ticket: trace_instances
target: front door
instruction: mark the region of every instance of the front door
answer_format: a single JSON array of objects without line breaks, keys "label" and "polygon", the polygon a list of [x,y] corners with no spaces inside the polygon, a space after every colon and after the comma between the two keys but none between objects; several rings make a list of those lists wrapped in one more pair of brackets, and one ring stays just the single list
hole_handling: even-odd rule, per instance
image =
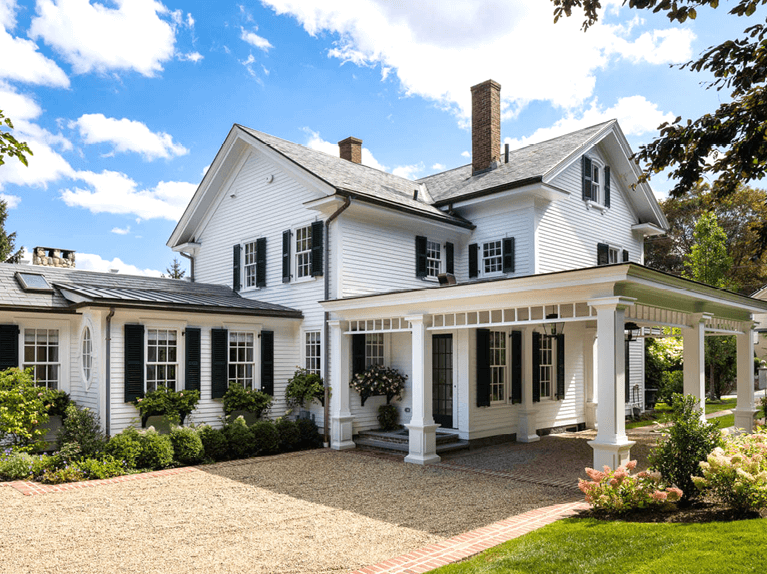
[{"label": "front door", "polygon": [[433,404],[433,419],[444,428],[453,428],[453,343],[452,334],[433,335],[432,348],[433,353],[432,380]]}]

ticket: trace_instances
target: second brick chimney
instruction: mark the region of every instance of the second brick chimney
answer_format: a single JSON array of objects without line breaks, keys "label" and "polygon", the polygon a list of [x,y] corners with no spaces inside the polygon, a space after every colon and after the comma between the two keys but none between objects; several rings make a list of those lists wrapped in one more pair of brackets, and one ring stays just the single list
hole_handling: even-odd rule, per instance
[{"label": "second brick chimney", "polygon": [[340,158],[359,164],[361,163],[361,150],[362,140],[353,137],[349,137],[338,142],[340,153]]},{"label": "second brick chimney", "polygon": [[473,174],[490,169],[494,163],[500,161],[500,145],[501,141],[500,122],[500,84],[491,79],[471,87],[472,97],[472,160]]}]

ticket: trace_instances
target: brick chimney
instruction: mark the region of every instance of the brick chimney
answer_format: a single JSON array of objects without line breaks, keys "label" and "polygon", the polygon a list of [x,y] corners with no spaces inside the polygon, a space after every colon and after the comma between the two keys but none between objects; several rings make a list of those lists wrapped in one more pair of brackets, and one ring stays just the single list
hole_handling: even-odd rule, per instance
[{"label": "brick chimney", "polygon": [[472,160],[473,174],[492,168],[494,163],[500,161],[500,145],[501,141],[500,124],[500,85],[491,79],[471,87],[472,97]]},{"label": "brick chimney", "polygon": [[343,159],[359,164],[361,163],[361,150],[362,140],[353,137],[349,137],[339,142],[340,156]]}]

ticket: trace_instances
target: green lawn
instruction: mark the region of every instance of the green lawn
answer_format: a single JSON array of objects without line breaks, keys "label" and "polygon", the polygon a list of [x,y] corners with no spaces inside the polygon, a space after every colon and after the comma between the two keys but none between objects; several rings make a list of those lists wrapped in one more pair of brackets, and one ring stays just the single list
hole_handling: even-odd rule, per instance
[{"label": "green lawn", "polygon": [[658,524],[597,521],[593,519],[566,519],[491,549],[467,561],[430,571],[434,574],[484,574],[499,573],[552,574],[575,573],[579,574],[628,572],[639,574],[671,573],[675,574],[716,573],[764,573],[767,563],[767,547],[763,544],[767,533],[767,520],[761,519],[701,524]]},{"label": "green lawn", "polygon": [[[656,419],[632,421],[626,423],[626,429],[630,429],[652,425],[659,421],[663,422],[671,412],[671,407],[665,403],[658,402],[655,407]],[[730,410],[736,407],[737,399],[726,399],[718,403],[711,403],[707,402],[705,406],[705,412],[708,414],[724,410]],[[733,418],[732,414],[722,418],[723,423]],[[733,421],[728,424],[721,424],[722,427],[733,426]]]}]

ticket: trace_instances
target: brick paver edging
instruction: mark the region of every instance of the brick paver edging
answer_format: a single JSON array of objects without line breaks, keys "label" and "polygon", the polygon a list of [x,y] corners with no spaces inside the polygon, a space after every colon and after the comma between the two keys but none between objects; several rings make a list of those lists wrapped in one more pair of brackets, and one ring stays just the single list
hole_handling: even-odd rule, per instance
[{"label": "brick paver edging", "polygon": [[417,549],[406,554],[352,572],[352,574],[420,574],[442,566],[468,558],[490,548],[533,531],[563,518],[569,517],[589,507],[585,502],[574,502],[554,505],[526,512],[472,531],[467,532],[441,542]]}]

